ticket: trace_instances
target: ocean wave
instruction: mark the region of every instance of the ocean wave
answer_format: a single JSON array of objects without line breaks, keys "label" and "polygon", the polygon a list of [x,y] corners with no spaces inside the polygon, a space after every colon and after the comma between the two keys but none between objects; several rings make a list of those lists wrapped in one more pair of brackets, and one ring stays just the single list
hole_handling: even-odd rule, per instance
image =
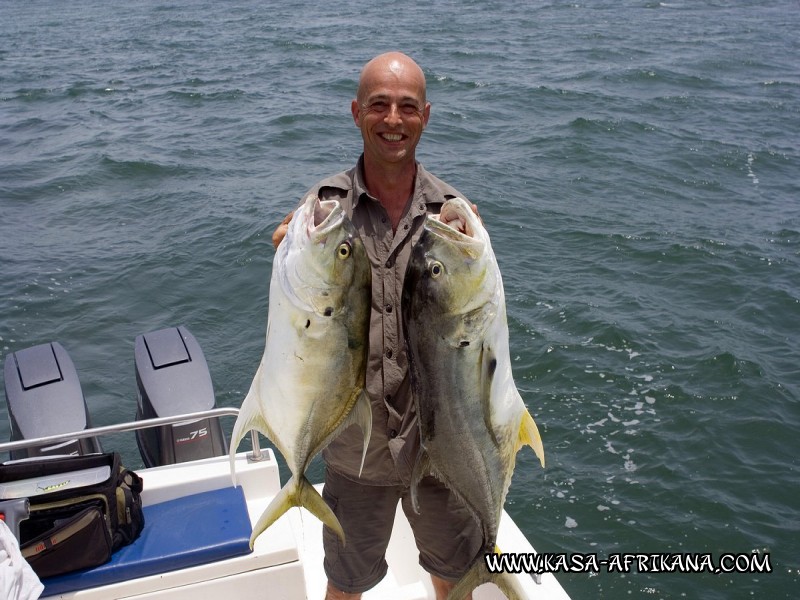
[{"label": "ocean wave", "polygon": [[239,89],[229,89],[231,90],[213,91],[199,91],[177,90],[170,90],[166,92],[166,96],[177,101],[186,103],[195,104],[199,102],[227,102],[236,101],[247,97],[247,93]]}]

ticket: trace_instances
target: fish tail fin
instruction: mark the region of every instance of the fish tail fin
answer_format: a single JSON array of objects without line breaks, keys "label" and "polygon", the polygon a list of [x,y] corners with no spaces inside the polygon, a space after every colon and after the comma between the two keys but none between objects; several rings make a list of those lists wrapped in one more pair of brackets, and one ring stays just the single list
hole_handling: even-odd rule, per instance
[{"label": "fish tail fin", "polygon": [[343,546],[346,545],[346,541],[344,532],[336,516],[320,494],[308,480],[303,476],[301,480],[299,497],[300,501],[299,505],[305,508],[319,519],[341,539]]},{"label": "fish tail fin", "polygon": [[490,574],[485,566],[483,557],[482,556],[477,559],[473,565],[448,593],[447,600],[463,600],[478,586],[490,580]]},{"label": "fish tail fin", "polygon": [[517,445],[516,449],[518,450],[524,445],[529,445],[533,450],[540,461],[542,467],[545,468],[545,460],[542,440],[537,426],[529,412],[525,410],[522,418],[518,435]]},{"label": "fish tail fin", "polygon": [[[508,600],[528,600],[528,595],[515,575],[506,571],[490,572],[485,555],[481,555],[475,562],[469,570],[456,584],[448,594],[447,600],[462,600],[481,584],[488,582],[494,583],[504,594]],[[495,545],[494,554],[501,554],[500,550]]]},{"label": "fish tail fin", "polygon": [[345,542],[345,535],[341,526],[335,515],[319,493],[305,476],[296,477],[294,475],[272,500],[254,527],[250,540],[250,548],[253,548],[256,538],[293,506],[299,506],[307,509],[338,535],[344,546]]}]

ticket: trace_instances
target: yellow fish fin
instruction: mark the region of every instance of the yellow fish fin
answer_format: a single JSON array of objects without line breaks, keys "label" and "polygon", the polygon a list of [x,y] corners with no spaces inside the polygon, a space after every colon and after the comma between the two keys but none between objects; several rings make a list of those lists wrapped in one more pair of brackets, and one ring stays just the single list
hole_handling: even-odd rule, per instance
[{"label": "yellow fish fin", "polygon": [[313,514],[338,535],[345,546],[345,535],[337,518],[325,501],[305,476],[295,477],[293,476],[274,498],[265,510],[254,527],[250,540],[250,548],[253,548],[256,538],[293,506],[301,506]]},{"label": "yellow fish fin", "polygon": [[516,448],[517,452],[523,445],[529,445],[533,450],[540,461],[542,467],[545,468],[545,460],[542,440],[535,422],[529,412],[525,410],[522,417],[519,430]]}]

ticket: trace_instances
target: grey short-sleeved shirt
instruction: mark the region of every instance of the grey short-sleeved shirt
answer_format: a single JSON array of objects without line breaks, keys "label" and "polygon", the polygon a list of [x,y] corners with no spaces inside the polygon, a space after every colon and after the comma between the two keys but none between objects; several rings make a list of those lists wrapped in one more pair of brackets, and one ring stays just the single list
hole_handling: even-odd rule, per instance
[{"label": "grey short-sleeved shirt", "polygon": [[421,235],[426,213],[438,214],[445,199],[463,196],[455,189],[429,173],[418,162],[414,189],[409,206],[394,233],[388,215],[377,199],[367,193],[362,174],[362,157],[354,168],[325,179],[308,191],[322,199],[339,200],[363,239],[372,267],[372,300],[366,386],[373,412],[373,429],[363,471],[359,477],[363,440],[361,430],[356,426],[349,427],[326,448],[323,454],[328,468],[354,480],[375,485],[408,485],[419,447],[419,436],[415,410],[411,395],[409,371],[400,309],[404,277],[413,246]]}]

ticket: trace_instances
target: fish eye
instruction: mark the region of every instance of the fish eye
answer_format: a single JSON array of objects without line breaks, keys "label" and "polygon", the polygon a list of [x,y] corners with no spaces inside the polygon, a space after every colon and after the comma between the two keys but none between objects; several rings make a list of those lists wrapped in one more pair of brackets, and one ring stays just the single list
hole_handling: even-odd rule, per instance
[{"label": "fish eye", "polygon": [[435,261],[431,263],[429,271],[432,278],[437,278],[444,273],[444,269],[443,265],[439,261]]},{"label": "fish eye", "polygon": [[338,258],[343,259],[347,259],[351,254],[351,247],[349,242],[344,242],[339,245],[337,250],[337,254]]}]

